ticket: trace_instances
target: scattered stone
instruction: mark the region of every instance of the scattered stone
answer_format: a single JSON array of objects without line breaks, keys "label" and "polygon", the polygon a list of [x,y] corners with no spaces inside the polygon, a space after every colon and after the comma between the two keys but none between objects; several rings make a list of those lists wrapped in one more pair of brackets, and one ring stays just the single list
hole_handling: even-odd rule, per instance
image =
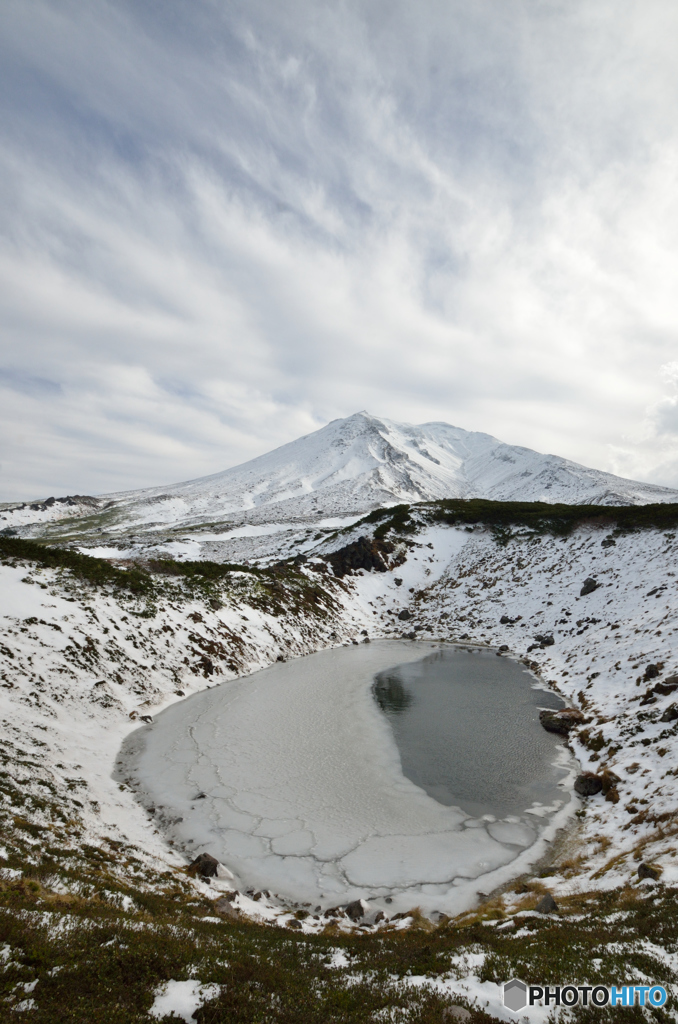
[{"label": "scattered stone", "polygon": [[216,877],[218,871],[219,863],[217,859],[207,853],[202,853],[188,866],[188,873],[194,876],[199,875],[204,878]]},{"label": "scattered stone", "polygon": [[540,901],[535,908],[536,911],[543,914],[549,914],[557,911],[558,907],[552,895],[547,893]]},{"label": "scattered stone", "polygon": [[650,864],[642,861],[637,870],[638,878],[641,880],[645,879],[658,880],[661,874],[662,868],[656,865]]},{"label": "scattered stone", "polygon": [[660,719],[661,722],[670,722],[674,721],[678,719],[678,705],[672,704],[665,710]]},{"label": "scattered stone", "polygon": [[364,915],[365,911],[361,900],[355,900],[347,905],[345,908],[345,915],[355,922],[361,919]]},{"label": "scattered stone", "polygon": [[599,587],[599,583],[593,578],[590,577],[585,580],[583,585],[580,591],[580,596],[585,596],[594,591]]},{"label": "scattered stone", "polygon": [[574,789],[579,795],[587,797],[595,795],[601,792],[603,787],[603,780],[598,776],[591,772],[584,772],[577,777],[574,784]]}]

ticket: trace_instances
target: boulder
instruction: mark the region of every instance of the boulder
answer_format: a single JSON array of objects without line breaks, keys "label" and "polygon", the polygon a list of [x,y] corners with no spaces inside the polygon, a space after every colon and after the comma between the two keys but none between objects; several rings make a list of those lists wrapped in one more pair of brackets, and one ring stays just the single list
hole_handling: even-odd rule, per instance
[{"label": "boulder", "polygon": [[645,879],[658,880],[661,874],[661,869],[659,866],[642,862],[638,868],[638,878],[641,880]]},{"label": "boulder", "polygon": [[544,710],[540,711],[539,716],[540,724],[548,731],[562,735],[567,735],[574,726],[584,721],[584,715],[576,709],[572,708],[566,708],[559,711]]},{"label": "boulder", "polygon": [[216,877],[218,872],[219,864],[217,859],[207,853],[202,853],[188,866],[188,873],[194,876],[198,875],[204,878]]},{"label": "boulder", "polygon": [[577,777],[574,784],[574,789],[579,795],[587,797],[601,793],[603,786],[603,780],[598,776],[591,772],[584,772]]},{"label": "boulder", "polygon": [[356,922],[364,917],[364,908],[361,900],[358,899],[348,904],[345,908],[345,913],[352,921]]},{"label": "boulder", "polygon": [[580,596],[585,596],[591,593],[599,587],[599,583],[593,578],[590,577],[585,580],[583,585],[580,591]]},{"label": "boulder", "polygon": [[540,901],[535,908],[538,913],[547,914],[553,913],[557,911],[558,907],[553,897],[547,893]]}]

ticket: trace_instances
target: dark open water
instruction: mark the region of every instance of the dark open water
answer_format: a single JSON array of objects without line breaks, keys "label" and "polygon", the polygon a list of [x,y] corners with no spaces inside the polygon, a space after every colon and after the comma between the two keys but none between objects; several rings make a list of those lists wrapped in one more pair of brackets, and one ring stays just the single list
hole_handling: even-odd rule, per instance
[{"label": "dark open water", "polygon": [[560,739],[542,729],[538,719],[539,708],[560,709],[565,703],[554,693],[534,688],[535,679],[514,661],[491,652],[475,650],[442,649],[419,661],[395,667],[376,676],[373,690],[376,700],[390,722],[400,753],[404,775],[442,804],[459,806],[474,816],[490,813],[499,817],[521,813],[536,801],[546,805],[564,796],[558,786],[564,770],[553,768]]}]

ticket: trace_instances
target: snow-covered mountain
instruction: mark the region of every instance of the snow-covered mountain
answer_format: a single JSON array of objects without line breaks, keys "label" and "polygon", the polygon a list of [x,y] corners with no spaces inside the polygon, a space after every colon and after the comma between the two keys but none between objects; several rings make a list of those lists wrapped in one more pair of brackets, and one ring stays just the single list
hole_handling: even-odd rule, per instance
[{"label": "snow-covered mountain", "polygon": [[397,423],[360,412],[324,427],[246,463],[211,476],[171,486],[106,495],[82,506],[61,500],[44,507],[37,504],[2,511],[8,527],[54,523],[78,513],[88,518],[104,515],[103,531],[185,528],[206,523],[261,524],[300,521],[360,514],[382,505],[453,497],[618,505],[678,501],[678,491],[628,480],[582,466],[562,458],[503,443],[488,434],[468,431],[440,422],[413,425]]}]

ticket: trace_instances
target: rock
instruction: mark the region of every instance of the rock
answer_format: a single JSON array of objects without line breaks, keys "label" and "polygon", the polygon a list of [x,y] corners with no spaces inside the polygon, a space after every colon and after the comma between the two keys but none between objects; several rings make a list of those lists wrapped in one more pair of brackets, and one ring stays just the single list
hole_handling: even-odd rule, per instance
[{"label": "rock", "polygon": [[141,721],[147,724],[152,724],[153,720],[152,716],[148,715],[141,715],[140,718]]},{"label": "rock", "polygon": [[570,708],[566,708],[556,712],[549,710],[544,710],[540,711],[539,716],[540,724],[548,731],[562,735],[567,735],[574,726],[584,721],[584,717],[582,713],[576,709]]},{"label": "rock", "polygon": [[345,908],[345,914],[354,922],[364,918],[364,908],[361,900],[355,900],[347,905]]},{"label": "rock", "polygon": [[202,853],[188,866],[188,873],[194,876],[199,875],[204,878],[216,877],[218,872],[219,864],[217,859],[207,853]]},{"label": "rock", "polygon": [[504,645],[500,645],[499,650],[501,652],[505,652],[509,650],[509,646],[506,644],[502,644]]},{"label": "rock", "polygon": [[643,679],[647,681],[651,679],[659,677],[659,667],[655,664],[651,663],[646,666]]},{"label": "rock", "polygon": [[547,893],[540,901],[535,908],[537,912],[544,914],[554,913],[559,909],[555,901],[551,895]]},{"label": "rock", "polygon": [[185,696],[185,691],[180,690],[175,690],[174,692],[176,696],[183,697]]},{"label": "rock", "polygon": [[603,787],[603,780],[598,776],[591,772],[584,772],[577,777],[574,784],[574,789],[579,795],[588,797],[600,793]]},{"label": "rock", "polygon": [[222,897],[214,903],[214,910],[220,915],[235,920],[239,919],[239,912],[229,899]]},{"label": "rock", "polygon": [[580,596],[585,596],[597,589],[599,586],[598,582],[590,577],[585,580],[583,585],[580,591]]},{"label": "rock", "polygon": [[394,582],[396,586],[401,586],[403,582],[402,578],[396,578],[395,577]]},{"label": "rock", "polygon": [[638,878],[642,880],[647,879],[658,880],[661,874],[662,869],[659,866],[642,862],[638,868]]},{"label": "rock", "polygon": [[666,679],[665,681],[657,683],[653,688],[654,692],[664,695],[672,694],[676,690],[678,690],[678,681],[675,676]]},{"label": "rock", "polygon": [[661,722],[670,722],[674,721],[678,719],[678,705],[672,704],[665,710],[660,719]]},{"label": "rock", "polygon": [[411,617],[411,613],[406,609],[402,609],[398,615],[398,619],[402,621],[408,621]]},{"label": "rock", "polygon": [[287,922],[287,927],[293,929],[302,930],[302,925],[300,921],[294,918]]},{"label": "rock", "polygon": [[442,1019],[444,1022],[459,1021],[469,1021],[472,1019],[472,1015],[469,1010],[464,1007],[457,1005],[447,1007],[443,1010]]},{"label": "rock", "polygon": [[378,911],[374,919],[374,924],[377,924],[383,920],[386,920],[386,917],[383,911]]}]

